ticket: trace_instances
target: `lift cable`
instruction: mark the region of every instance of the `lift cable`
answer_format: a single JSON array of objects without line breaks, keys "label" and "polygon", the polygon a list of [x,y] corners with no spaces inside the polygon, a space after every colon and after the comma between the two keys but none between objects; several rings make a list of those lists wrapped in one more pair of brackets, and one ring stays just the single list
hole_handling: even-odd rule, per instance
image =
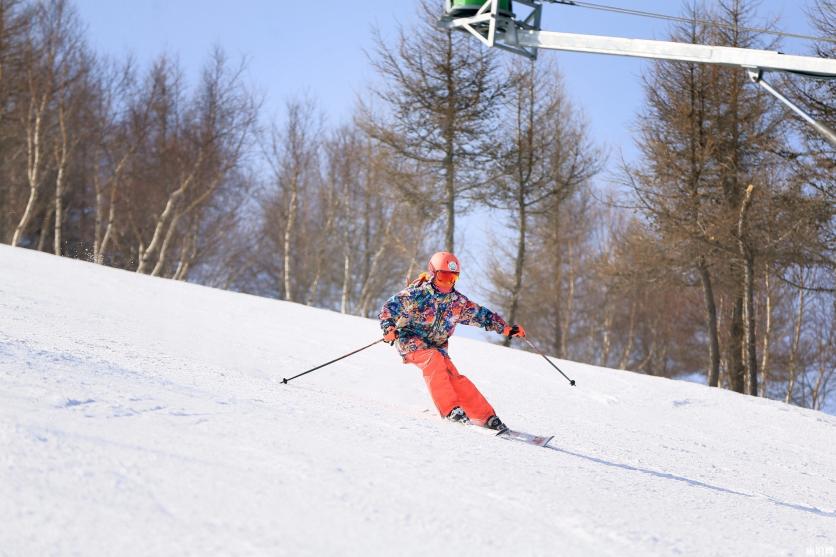
[{"label": "lift cable", "polygon": [[565,5],[581,7],[624,14],[692,24],[697,23],[712,26],[735,28],[745,31],[762,34],[769,34],[783,37],[810,40],[820,42],[828,42],[836,44],[836,38],[829,38],[785,32],[762,28],[753,28],[743,27],[716,21],[675,16],[626,8],[617,7],[574,0],[545,0],[551,3]]}]

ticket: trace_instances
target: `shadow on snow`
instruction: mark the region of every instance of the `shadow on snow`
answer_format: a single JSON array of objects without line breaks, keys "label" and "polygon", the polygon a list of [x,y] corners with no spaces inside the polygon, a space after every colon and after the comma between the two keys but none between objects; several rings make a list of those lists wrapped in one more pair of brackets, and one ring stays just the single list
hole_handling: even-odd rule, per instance
[{"label": "shadow on snow", "polygon": [[754,499],[762,499],[779,506],[810,513],[827,518],[836,518],[836,511],[825,511],[817,508],[804,505],[783,502],[768,496],[740,492],[672,474],[609,461],[549,445],[544,448],[607,466],[645,474],[659,478],[681,482],[691,486],[703,488],[718,492]]}]

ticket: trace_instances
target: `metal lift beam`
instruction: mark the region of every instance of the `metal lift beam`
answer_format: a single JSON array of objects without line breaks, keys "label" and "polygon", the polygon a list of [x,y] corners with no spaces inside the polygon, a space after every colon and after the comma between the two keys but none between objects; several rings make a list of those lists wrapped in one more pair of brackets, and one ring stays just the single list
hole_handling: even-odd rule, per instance
[{"label": "metal lift beam", "polygon": [[[532,10],[525,19],[516,20],[500,13],[498,0],[487,0],[468,17],[442,17],[441,25],[469,32],[489,47],[495,47],[535,59],[538,49],[544,49],[603,54],[663,60],[730,66],[746,69],[752,81],[765,89],[810,123],[836,147],[836,134],[779,93],[763,80],[763,73],[770,71],[788,72],[819,79],[836,79],[836,59],[782,54],[774,51],[673,42],[544,31],[540,30],[542,2],[547,0],[515,0],[515,4],[528,6]],[[453,0],[447,0],[449,10]]]},{"label": "metal lift beam", "polygon": [[836,77],[836,59],[827,59],[784,54],[773,51],[650,40],[634,39],[554,32],[520,30],[517,34],[517,46],[531,48],[536,48],[626,56],[644,58],[724,65],[746,68],[758,68],[764,71],[779,71],[799,73],[814,77]]}]

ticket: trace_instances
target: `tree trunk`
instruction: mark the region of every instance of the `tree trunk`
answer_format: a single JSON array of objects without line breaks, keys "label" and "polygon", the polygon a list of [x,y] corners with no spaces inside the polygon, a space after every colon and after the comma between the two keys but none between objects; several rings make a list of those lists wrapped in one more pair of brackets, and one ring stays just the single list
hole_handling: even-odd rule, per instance
[{"label": "tree trunk", "polygon": [[768,382],[769,380],[768,371],[770,342],[770,338],[772,326],[772,296],[769,279],[769,274],[768,269],[764,272],[765,294],[765,329],[763,333],[762,356],[760,368],[761,372],[761,396],[767,397]]},{"label": "tree trunk", "polygon": [[[110,194],[107,221],[103,235],[101,232],[101,221],[103,209],[101,199],[103,195],[97,184],[96,211],[96,241],[94,244],[94,261],[98,264],[103,264],[105,255],[111,239],[113,227],[115,222],[116,200],[118,183],[124,163],[127,159],[123,159],[117,166],[111,181],[110,190]],[[99,184],[98,179],[95,183]]]},{"label": "tree trunk", "polygon": [[37,185],[34,186],[30,184],[30,191],[27,203],[23,214],[16,228],[12,239],[11,246],[14,247],[18,245],[32,217],[35,205],[38,200],[38,194],[39,194]]},{"label": "tree trunk", "polygon": [[351,276],[351,257],[349,252],[347,249],[344,253],[343,284],[342,288],[340,308],[340,312],[344,314],[348,312],[349,288]]},{"label": "tree trunk", "polygon": [[[371,203],[374,189],[372,185],[376,183],[375,167],[373,163],[373,151],[371,142],[367,142],[367,151],[365,159],[368,163],[366,168],[363,198],[364,203],[363,210],[363,215],[368,215],[372,214],[372,205]],[[363,246],[361,266],[360,284],[364,285],[368,282],[371,264],[372,250],[372,236],[371,219],[367,218],[363,218]]]},{"label": "tree trunk", "polygon": [[62,256],[62,245],[63,241],[62,234],[63,212],[64,176],[64,166],[62,162],[59,166],[56,179],[55,202],[54,237],[54,242],[53,246],[55,255]]},{"label": "tree trunk", "polygon": [[46,246],[48,234],[51,229],[49,224],[54,213],[54,207],[50,204],[44,214],[40,229],[39,239],[35,249],[38,251],[44,251]]},{"label": "tree trunk", "polygon": [[796,316],[790,349],[789,366],[789,375],[785,399],[786,404],[792,402],[792,397],[798,373],[800,339],[805,310],[805,298],[804,279],[802,275],[799,291],[798,300],[798,310]]},{"label": "tree trunk", "polygon": [[353,208],[352,201],[348,184],[349,180],[345,179],[342,200],[345,205],[345,212],[344,216],[346,221],[343,227],[343,232],[342,237],[343,243],[342,247],[344,260],[341,297],[340,306],[340,312],[344,314],[349,311],[349,304],[352,264],[351,249],[352,245],[351,228],[350,223],[354,223]]},{"label": "tree trunk", "polygon": [[[192,263],[197,255],[197,251],[199,231],[199,223],[197,219],[193,219],[192,229],[186,246],[181,251],[180,259],[172,278],[175,280],[185,281]],[[228,287],[223,289],[228,289]]]},{"label": "tree trunk", "polygon": [[[526,251],[527,214],[525,204],[521,194],[520,198],[519,213],[519,232],[515,268],[514,283],[512,288],[510,309],[508,316],[509,324],[514,324],[517,320],[518,309],[522,286]],[[503,343],[504,346],[509,347],[511,343],[511,338],[507,337]]]},{"label": "tree trunk", "polygon": [[726,312],[725,307],[728,299],[721,294],[718,301],[716,297],[717,303],[717,321],[718,341],[720,360],[720,370],[718,387],[729,389],[731,384],[729,370],[729,362],[726,356],[727,351],[723,341],[727,341],[727,339],[719,336],[719,332],[726,330],[728,325],[725,321],[726,317]]},{"label": "tree trunk", "polygon": [[359,309],[358,313],[362,316],[367,316],[369,312],[373,294],[372,293],[373,282],[377,276],[381,258],[382,258],[388,246],[387,240],[391,234],[394,224],[400,216],[394,211],[391,216],[386,222],[383,232],[378,236],[379,242],[375,251],[371,256],[369,260],[369,265],[366,273],[366,279],[362,286],[359,298]]},{"label": "tree trunk", "polygon": [[[742,151],[741,146],[741,119],[739,79],[735,73],[728,85],[730,94],[726,111],[730,119],[728,123],[728,139],[720,148],[725,150],[723,177],[724,195],[728,212],[740,210],[741,205],[740,200],[742,188],[740,181],[740,175]],[[731,281],[734,291],[729,337],[728,356],[730,387],[735,392],[743,393],[745,389],[745,375],[746,367],[744,359],[744,299],[745,295],[744,280],[738,267],[734,261],[731,264]],[[737,231],[736,227],[730,227],[729,237],[734,238]]]},{"label": "tree trunk", "polygon": [[293,301],[292,282],[292,274],[294,269],[292,265],[291,243],[295,225],[298,201],[298,186],[295,179],[292,186],[290,199],[288,205],[288,219],[284,230],[283,247],[284,254],[283,267],[283,276],[284,298],[287,301]]},{"label": "tree trunk", "polygon": [[741,207],[738,222],[738,244],[744,271],[743,282],[745,350],[748,385],[748,395],[758,396],[758,381],[755,324],[754,291],[754,255],[752,249],[749,245],[746,230],[746,216],[751,204],[754,186],[748,185]]},{"label": "tree trunk", "polygon": [[574,302],[575,280],[576,272],[572,240],[567,243],[569,266],[569,273],[567,282],[566,307],[563,323],[563,332],[560,349],[561,358],[569,358],[568,343],[568,338],[573,316]]},{"label": "tree trunk", "polygon": [[59,107],[59,121],[60,145],[57,150],[56,156],[57,170],[55,194],[54,246],[54,251],[55,255],[61,255],[63,242],[62,233],[64,214],[63,200],[65,185],[65,178],[69,146],[68,142],[64,107]]},{"label": "tree trunk", "polygon": [[698,267],[703,289],[706,318],[706,331],[709,341],[709,367],[707,375],[708,385],[712,387],[719,387],[720,361],[719,338],[717,311],[714,295],[712,281],[709,270],[704,258],[700,257]]},{"label": "tree trunk", "polygon": [[68,141],[68,136],[66,122],[66,110],[63,99],[58,107],[59,139],[60,143],[56,149],[55,158],[57,169],[57,173],[55,185],[55,209],[54,232],[54,254],[61,256],[63,240],[62,234],[64,215],[64,209],[63,200],[65,187],[66,169],[70,148]]},{"label": "tree trunk", "polygon": [[99,172],[94,171],[92,176],[94,191],[94,218],[93,241],[93,261],[100,264],[100,256],[102,239],[103,215],[103,201],[104,195]]},{"label": "tree trunk", "polygon": [[141,247],[140,252],[139,263],[136,272],[144,274],[150,262],[150,258],[156,251],[164,237],[165,226],[169,218],[175,212],[175,207],[178,203],[183,193],[182,189],[178,189],[170,195],[165,207],[157,220],[151,242],[146,248]]},{"label": "tree trunk", "polygon": [[602,329],[601,348],[598,365],[601,367],[607,367],[609,359],[609,355],[612,347],[611,332],[612,326],[614,319],[614,312],[612,305],[609,301],[609,296],[605,295],[603,311],[604,317],[602,325]]},{"label": "tree trunk", "polygon": [[[455,174],[453,164],[451,160],[446,166],[445,179],[446,179],[445,190],[446,229],[445,232],[445,250],[455,254],[455,201],[456,197],[455,188]],[[452,154],[449,156],[452,160]]]},{"label": "tree trunk", "polygon": [[[327,242],[323,241],[318,247],[315,265],[315,272],[305,299],[305,305],[313,305],[316,300],[316,295],[322,275],[322,270],[325,262],[326,254]],[[329,190],[326,209],[328,215],[325,223],[323,227],[325,238],[331,238],[333,233],[333,229],[337,211],[336,202],[336,196],[333,191]]]},{"label": "tree trunk", "polygon": [[554,327],[554,351],[558,358],[565,358],[562,350],[564,333],[563,326],[563,317],[562,298],[561,294],[563,278],[562,267],[562,253],[560,244],[559,217],[553,219],[554,225],[554,243],[553,247],[555,255],[555,264],[554,271],[555,275],[554,284],[554,298],[552,310],[554,317],[553,321]]},{"label": "tree trunk", "polygon": [[828,374],[826,370],[827,365],[823,354],[826,348],[823,339],[820,339],[818,348],[819,358],[818,374],[817,376],[815,385],[811,387],[811,395],[810,408],[816,410],[821,410],[825,397],[825,387],[827,383]]},{"label": "tree trunk", "polygon": [[[730,389],[736,392],[743,393],[745,385],[745,365],[743,359],[743,346],[744,342],[743,335],[743,304],[742,279],[734,280],[735,285],[738,290],[734,296],[731,320],[729,326],[729,343],[727,349],[727,361],[728,359]],[[736,271],[733,275],[739,275]]]},{"label": "tree trunk", "polygon": [[753,396],[758,396],[758,378],[757,345],[755,325],[754,289],[753,270],[754,265],[753,256],[749,252],[745,261],[745,280],[744,284],[745,292],[745,302],[744,313],[746,317],[745,324],[747,365],[749,394]]},{"label": "tree trunk", "polygon": [[168,252],[173,237],[183,213],[178,212],[172,217],[164,238],[160,246],[159,253],[156,264],[150,274],[152,276],[161,276],[167,260]]},{"label": "tree trunk", "polygon": [[618,365],[619,369],[625,370],[628,364],[630,355],[632,351],[635,340],[635,324],[638,302],[635,298],[631,304],[627,338],[621,358]]},{"label": "tree trunk", "polygon": [[657,348],[657,341],[658,335],[653,334],[652,337],[653,339],[647,353],[646,357],[639,363],[637,367],[634,371],[639,371],[647,374],[652,375],[652,367],[647,367],[655,357]]},{"label": "tree trunk", "polygon": [[170,194],[165,207],[157,221],[152,239],[147,248],[140,250],[140,261],[137,270],[138,273],[144,273],[150,263],[150,258],[160,247],[161,242],[169,235],[166,226],[171,216],[172,222],[169,226],[177,225],[175,219],[182,215],[177,212],[180,200],[195,181],[198,172],[202,164],[205,153],[202,148],[196,160],[193,165],[188,176],[182,180],[177,190]]},{"label": "tree trunk", "polygon": [[[454,153],[456,146],[454,131],[457,117],[455,104],[457,100],[454,75],[448,74],[445,76],[446,86],[446,111],[443,131],[445,143],[444,163],[446,224],[445,237],[445,250],[451,253],[455,253],[455,214],[456,186],[455,182],[457,161],[454,160]],[[453,43],[449,34],[446,44],[446,60],[453,61]]]},{"label": "tree trunk", "polygon": [[372,258],[367,280],[363,287],[360,298],[360,315],[367,316],[371,302],[371,291],[372,281],[376,275],[380,260],[385,252],[387,246],[386,239],[391,231],[392,224],[395,219],[393,214],[393,218],[387,221],[386,227],[381,237],[379,246]]},{"label": "tree trunk", "polygon": [[34,213],[35,205],[39,197],[41,160],[42,152],[42,121],[47,99],[45,94],[39,106],[34,106],[34,99],[30,102],[29,116],[27,123],[27,178],[30,192],[26,206],[13,235],[11,246],[18,246]]}]

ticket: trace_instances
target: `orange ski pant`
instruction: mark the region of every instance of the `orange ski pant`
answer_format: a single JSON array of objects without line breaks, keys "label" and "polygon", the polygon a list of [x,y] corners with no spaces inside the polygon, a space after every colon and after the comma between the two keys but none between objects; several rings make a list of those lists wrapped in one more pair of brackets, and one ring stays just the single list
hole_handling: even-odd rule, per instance
[{"label": "orange ski pant", "polygon": [[404,356],[404,362],[413,364],[422,369],[424,379],[429,389],[432,398],[440,414],[445,418],[456,405],[463,409],[471,421],[479,425],[483,425],[489,417],[495,415],[494,410],[484,397],[467,377],[460,374],[453,364],[450,358],[435,349],[424,349],[409,353]]}]

